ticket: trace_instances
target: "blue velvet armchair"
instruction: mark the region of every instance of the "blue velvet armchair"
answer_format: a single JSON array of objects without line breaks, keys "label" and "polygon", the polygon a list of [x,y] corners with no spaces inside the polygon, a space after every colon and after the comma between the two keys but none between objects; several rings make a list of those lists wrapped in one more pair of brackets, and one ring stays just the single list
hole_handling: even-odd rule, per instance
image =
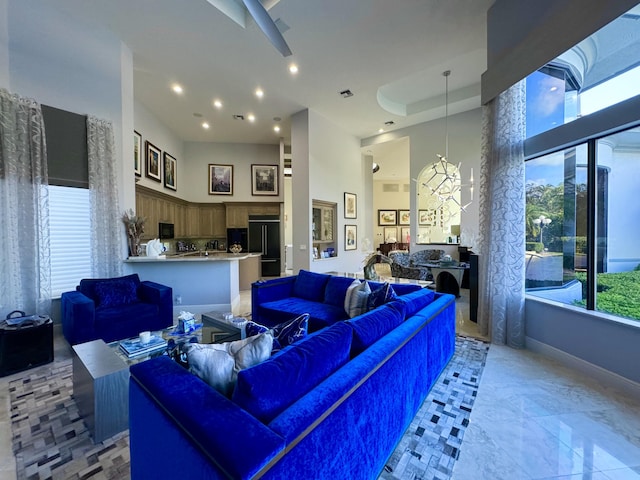
[{"label": "blue velvet armchair", "polygon": [[73,345],[99,339],[110,342],[138,335],[142,331],[152,331],[169,327],[173,322],[172,288],[153,282],[140,280],[137,274],[105,279],[83,279],[74,291],[63,293],[61,297],[61,312],[63,333],[68,342]]}]

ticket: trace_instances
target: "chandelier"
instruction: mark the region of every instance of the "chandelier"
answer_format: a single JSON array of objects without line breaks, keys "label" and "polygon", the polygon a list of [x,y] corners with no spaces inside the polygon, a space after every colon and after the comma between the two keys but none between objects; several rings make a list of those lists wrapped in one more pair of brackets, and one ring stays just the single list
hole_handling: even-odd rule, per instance
[{"label": "chandelier", "polygon": [[[449,138],[448,129],[448,79],[451,71],[447,70],[442,74],[445,78],[445,155],[437,154],[438,160],[431,167],[431,176],[425,181],[422,184],[431,194],[436,197],[440,208],[449,211],[449,202],[456,204],[463,212],[473,202],[473,191],[474,181],[472,168],[469,184],[463,185],[460,170],[461,163],[454,165],[448,161]],[[470,201],[464,205],[460,202],[462,187],[469,186],[470,190]]]}]

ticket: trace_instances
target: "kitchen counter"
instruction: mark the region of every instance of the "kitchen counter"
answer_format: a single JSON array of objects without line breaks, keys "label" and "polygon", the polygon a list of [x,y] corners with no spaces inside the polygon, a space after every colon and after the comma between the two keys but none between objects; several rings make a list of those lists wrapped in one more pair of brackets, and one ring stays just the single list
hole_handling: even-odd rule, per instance
[{"label": "kitchen counter", "polygon": [[195,314],[213,311],[229,312],[240,302],[239,290],[250,288],[251,283],[259,279],[258,275],[261,256],[259,253],[243,253],[237,254],[222,252],[210,252],[208,256],[200,256],[200,252],[185,252],[187,253],[155,257],[130,257],[124,261],[124,273],[137,273],[141,280],[148,280],[169,286],[173,289],[174,309],[174,319],[182,311],[188,311]]},{"label": "kitchen counter", "polygon": [[242,253],[236,254],[224,252],[211,252],[207,255],[202,254],[199,252],[188,252],[182,253],[163,255],[156,257],[139,256],[137,257],[130,257],[124,261],[125,263],[156,262],[166,262],[203,261],[224,261],[243,260],[249,258],[260,257],[260,253]]}]

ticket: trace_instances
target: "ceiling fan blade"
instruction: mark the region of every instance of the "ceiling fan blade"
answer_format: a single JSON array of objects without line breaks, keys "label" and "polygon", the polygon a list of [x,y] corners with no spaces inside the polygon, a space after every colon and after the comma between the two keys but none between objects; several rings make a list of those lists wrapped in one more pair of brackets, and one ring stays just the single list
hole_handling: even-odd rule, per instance
[{"label": "ceiling fan blade", "polygon": [[245,6],[263,32],[280,53],[285,57],[292,55],[292,53],[281,33],[268,13],[259,0],[242,0]]}]

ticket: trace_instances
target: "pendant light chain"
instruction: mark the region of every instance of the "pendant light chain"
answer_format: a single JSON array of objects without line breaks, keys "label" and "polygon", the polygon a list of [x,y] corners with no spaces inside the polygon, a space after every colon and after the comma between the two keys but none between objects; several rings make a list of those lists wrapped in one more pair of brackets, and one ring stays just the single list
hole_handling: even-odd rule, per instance
[{"label": "pendant light chain", "polygon": [[447,159],[449,158],[448,149],[449,145],[448,122],[448,78],[451,72],[452,71],[448,70],[442,73],[445,78],[445,158]]}]

